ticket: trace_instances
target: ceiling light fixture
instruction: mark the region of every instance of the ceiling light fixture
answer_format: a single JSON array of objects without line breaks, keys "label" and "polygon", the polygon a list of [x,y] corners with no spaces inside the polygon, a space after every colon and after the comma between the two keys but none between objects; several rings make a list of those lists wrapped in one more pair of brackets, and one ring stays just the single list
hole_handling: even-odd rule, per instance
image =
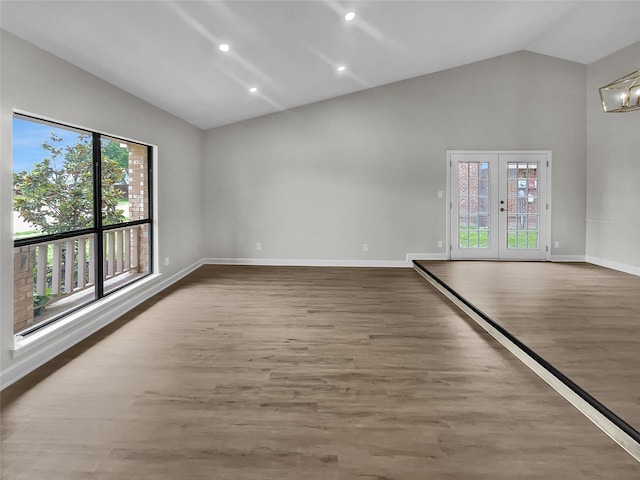
[{"label": "ceiling light fixture", "polygon": [[229,44],[223,43],[218,46],[218,48],[219,50],[226,53],[227,52],[231,49],[230,48]]},{"label": "ceiling light fixture", "polygon": [[258,92],[258,88],[254,86],[254,87],[249,88],[249,92],[252,94],[256,94]]},{"label": "ceiling light fixture", "polygon": [[640,110],[640,70],[637,70],[629,74],[604,86],[599,89],[601,99],[604,111],[608,113],[615,112],[619,113],[636,110]]},{"label": "ceiling light fixture", "polygon": [[346,21],[350,21],[354,20],[356,15],[355,12],[351,11],[347,13],[346,13],[344,17]]},{"label": "ceiling light fixture", "polygon": [[346,70],[346,66],[342,65],[338,66],[336,70],[339,72],[344,72]]}]

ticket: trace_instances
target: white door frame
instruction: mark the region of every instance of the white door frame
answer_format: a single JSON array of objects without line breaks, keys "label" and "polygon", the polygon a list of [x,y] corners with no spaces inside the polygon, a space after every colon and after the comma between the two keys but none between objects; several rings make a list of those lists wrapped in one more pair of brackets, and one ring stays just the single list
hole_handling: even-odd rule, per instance
[{"label": "white door frame", "polygon": [[[505,155],[534,154],[542,155],[546,155],[547,159],[546,178],[546,232],[544,240],[546,247],[546,253],[545,257],[546,261],[551,261],[551,224],[552,202],[552,150],[447,150],[446,155],[446,200],[445,204],[446,212],[446,257],[451,260],[452,241],[451,234],[451,225],[453,212],[453,208],[451,195],[452,181],[451,175],[452,171],[452,162],[451,158],[452,154]],[[507,259],[499,259],[506,261]]]}]

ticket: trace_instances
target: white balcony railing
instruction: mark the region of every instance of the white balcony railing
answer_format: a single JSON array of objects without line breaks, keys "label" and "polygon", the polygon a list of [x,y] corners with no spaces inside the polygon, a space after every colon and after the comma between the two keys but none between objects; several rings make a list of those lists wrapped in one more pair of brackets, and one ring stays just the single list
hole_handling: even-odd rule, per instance
[{"label": "white balcony railing", "polygon": [[[79,292],[95,286],[95,237],[90,234],[59,240],[40,243],[32,246],[37,247],[36,258],[36,278],[35,293],[42,296],[50,295],[53,299],[60,296]],[[140,226],[132,226],[112,230],[105,232],[103,247],[103,269],[105,281],[130,272],[137,272],[139,268]]]},{"label": "white balcony railing", "polygon": [[[94,234],[85,234],[68,238],[31,244],[27,247],[15,247],[14,255],[14,333],[19,334],[35,325],[60,316],[90,302],[95,299],[96,271],[96,243]],[[148,225],[137,225],[113,229],[103,233],[102,278],[103,293],[107,293],[126,285],[149,272],[148,250],[146,245]]]}]

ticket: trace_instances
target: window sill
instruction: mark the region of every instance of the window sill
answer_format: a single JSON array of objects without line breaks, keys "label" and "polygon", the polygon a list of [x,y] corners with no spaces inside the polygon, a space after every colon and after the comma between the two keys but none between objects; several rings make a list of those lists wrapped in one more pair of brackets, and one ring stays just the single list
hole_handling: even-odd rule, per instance
[{"label": "window sill", "polygon": [[[139,303],[135,301],[137,297],[145,287],[149,287],[160,278],[162,274],[151,274],[137,281],[129,287],[124,288],[105,297],[27,336],[23,337],[18,335],[14,336],[14,346],[11,351],[13,358],[19,358],[38,351],[46,343],[53,343],[63,340],[67,342],[70,336],[77,337],[77,342],[111,322]],[[113,308],[117,304],[121,309]],[[108,314],[110,318],[105,320]],[[115,314],[115,318],[111,318]]]}]

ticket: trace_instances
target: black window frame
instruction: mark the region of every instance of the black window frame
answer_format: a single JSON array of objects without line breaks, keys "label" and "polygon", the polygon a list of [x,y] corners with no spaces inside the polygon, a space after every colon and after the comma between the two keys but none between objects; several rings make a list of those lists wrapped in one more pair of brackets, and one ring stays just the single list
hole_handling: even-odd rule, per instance
[{"label": "black window frame", "polygon": [[[25,337],[46,327],[116,292],[129,287],[146,277],[154,273],[154,231],[153,226],[154,220],[153,201],[154,195],[153,158],[153,147],[148,144],[105,133],[69,125],[31,115],[14,112],[12,118],[17,118],[37,123],[49,125],[88,134],[92,138],[93,192],[93,227],[65,232],[37,236],[13,240],[14,248],[22,247],[84,235],[93,234],[95,238],[95,253],[94,266],[95,282],[94,286],[95,294],[93,299],[76,307],[44,321],[31,326],[20,332],[13,333]],[[146,219],[136,220],[103,226],[101,205],[102,191],[102,161],[101,142],[102,138],[140,145],[146,148],[147,154],[147,203],[148,213]],[[104,233],[127,226],[137,225],[148,225],[148,242],[149,260],[148,271],[131,282],[104,292]]]}]

